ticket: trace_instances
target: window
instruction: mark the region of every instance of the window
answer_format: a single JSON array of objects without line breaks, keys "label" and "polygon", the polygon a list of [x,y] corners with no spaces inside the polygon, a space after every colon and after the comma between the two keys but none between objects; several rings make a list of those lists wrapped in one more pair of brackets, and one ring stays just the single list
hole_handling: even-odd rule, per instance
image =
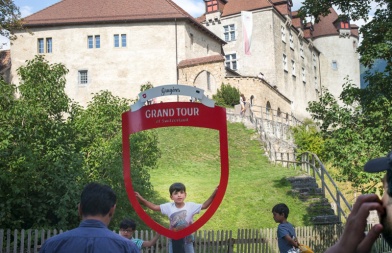
[{"label": "window", "polygon": [[305,68],[303,67],[302,66],[301,74],[302,78],[302,81],[305,85],[306,81]]},{"label": "window", "polygon": [[96,48],[100,48],[100,35],[96,35],[95,38],[95,46]]},{"label": "window", "polygon": [[46,53],[52,53],[52,38],[47,38],[46,41]]},{"label": "window", "polygon": [[88,82],[88,71],[86,70],[82,70],[78,71],[78,76],[79,84],[87,84]]},{"label": "window", "polygon": [[332,63],[332,68],[333,70],[337,70],[338,69],[338,65],[336,60],[333,60]]},{"label": "window", "polygon": [[93,48],[93,36],[88,36],[88,47],[89,49]]},{"label": "window", "polygon": [[116,34],[114,36],[114,47],[119,47],[119,36],[120,35]]},{"label": "window", "polygon": [[350,29],[350,26],[348,21],[341,21],[340,24],[340,29]]},{"label": "window", "polygon": [[[114,34],[114,47],[119,48],[120,46],[120,42],[121,42],[121,47],[126,47],[127,43],[127,39],[126,34]],[[121,41],[120,41],[120,37],[121,37]]]},{"label": "window", "polygon": [[194,40],[194,36],[191,32],[190,34],[190,45],[193,46]]},{"label": "window", "polygon": [[287,62],[287,57],[284,53],[283,56],[283,67],[285,71],[288,71]]},{"label": "window", "polygon": [[300,44],[300,55],[303,59],[304,58],[304,54],[303,41],[301,41]]},{"label": "window", "polygon": [[290,32],[289,36],[290,44],[290,48],[293,49],[294,49],[294,41],[292,33]]},{"label": "window", "polygon": [[224,38],[226,42],[229,41],[234,41],[236,39],[235,36],[235,25],[233,24],[229,25],[224,26]]},{"label": "window", "polygon": [[316,75],[314,78],[314,84],[317,88],[318,86],[318,79]]},{"label": "window", "polygon": [[216,0],[209,0],[211,1],[207,1],[207,13],[217,11],[218,9],[218,1]]},{"label": "window", "polygon": [[296,76],[296,72],[295,74],[296,70],[295,61],[293,60],[291,60],[292,68],[292,76]]},{"label": "window", "polygon": [[227,65],[225,66],[234,70],[237,70],[237,60],[236,53],[232,54],[229,54],[225,56],[226,60],[225,63]]},{"label": "window", "polygon": [[266,108],[266,114],[269,115],[270,115],[271,110],[271,106],[269,101],[267,101]]},{"label": "window", "polygon": [[39,38],[38,41],[38,53],[42,54],[45,53],[52,53],[53,49],[52,38]]},{"label": "window", "polygon": [[87,39],[88,45],[88,47],[89,49],[94,48],[94,41],[95,43],[95,48],[100,48],[100,35],[95,35],[94,37],[92,36],[88,36],[88,41]]},{"label": "window", "polygon": [[122,47],[126,47],[127,45],[127,39],[126,34],[121,34],[121,43]]},{"label": "window", "polygon": [[282,24],[281,29],[281,37],[283,42],[286,42],[286,35],[285,28]]},{"label": "window", "polygon": [[38,38],[38,53],[44,53],[44,39],[40,38],[39,40]]},{"label": "window", "polygon": [[313,65],[316,66],[317,64],[316,60],[316,56],[314,52],[312,55]]}]

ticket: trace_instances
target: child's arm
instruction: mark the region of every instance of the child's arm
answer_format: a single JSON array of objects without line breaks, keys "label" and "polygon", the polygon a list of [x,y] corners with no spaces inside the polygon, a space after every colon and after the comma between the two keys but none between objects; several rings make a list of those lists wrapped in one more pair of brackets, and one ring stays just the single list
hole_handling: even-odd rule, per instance
[{"label": "child's arm", "polygon": [[135,192],[136,197],[138,198],[140,203],[150,209],[154,211],[161,211],[160,206],[161,205],[157,205],[152,203],[145,199],[137,192]]},{"label": "child's arm", "polygon": [[142,247],[150,247],[156,244],[156,243],[160,236],[160,234],[156,234],[152,239],[148,241],[144,241],[142,245]]},{"label": "child's arm", "polygon": [[299,245],[298,244],[297,240],[290,237],[291,236],[287,234],[287,235],[284,236],[284,238],[287,242],[288,241],[289,244],[297,248],[298,248]]},{"label": "child's arm", "polygon": [[209,198],[202,204],[202,208],[200,209],[204,210],[202,209],[207,209],[211,204],[215,196],[218,189],[218,187],[217,187]]}]

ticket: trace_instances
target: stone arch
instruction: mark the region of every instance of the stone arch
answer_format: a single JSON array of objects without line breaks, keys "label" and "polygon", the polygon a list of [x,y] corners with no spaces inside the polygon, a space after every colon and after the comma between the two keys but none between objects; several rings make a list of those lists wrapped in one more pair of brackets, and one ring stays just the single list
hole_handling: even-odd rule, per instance
[{"label": "stone arch", "polygon": [[213,94],[216,94],[217,90],[216,82],[215,78],[211,73],[211,72],[205,70],[201,70],[203,71],[199,72],[194,80],[194,81],[193,85],[198,88],[200,88],[204,90],[204,94],[209,97],[212,97]]},{"label": "stone arch", "polygon": [[271,105],[269,101],[267,101],[266,106],[266,114],[269,115],[270,115],[271,111]]}]

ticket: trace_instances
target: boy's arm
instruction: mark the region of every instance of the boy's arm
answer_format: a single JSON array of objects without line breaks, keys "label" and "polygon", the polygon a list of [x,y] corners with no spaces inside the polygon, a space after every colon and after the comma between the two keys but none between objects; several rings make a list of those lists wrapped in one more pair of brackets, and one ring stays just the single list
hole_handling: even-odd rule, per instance
[{"label": "boy's arm", "polygon": [[161,211],[160,206],[161,205],[157,205],[152,203],[145,199],[137,192],[135,192],[136,197],[138,198],[140,203],[150,209],[154,211]]},{"label": "boy's arm", "polygon": [[218,187],[217,187],[209,198],[202,204],[202,208],[200,209],[204,210],[202,209],[207,209],[211,204],[213,200],[215,197],[216,193],[218,189]]},{"label": "boy's arm", "polygon": [[150,247],[156,244],[156,243],[160,236],[160,234],[156,234],[152,239],[148,241],[144,241],[142,245],[142,247]]},{"label": "boy's arm", "polygon": [[299,247],[297,246],[299,246],[297,241],[290,237],[291,236],[287,234],[287,235],[284,236],[284,238],[287,242],[288,241],[289,244],[297,248]]}]

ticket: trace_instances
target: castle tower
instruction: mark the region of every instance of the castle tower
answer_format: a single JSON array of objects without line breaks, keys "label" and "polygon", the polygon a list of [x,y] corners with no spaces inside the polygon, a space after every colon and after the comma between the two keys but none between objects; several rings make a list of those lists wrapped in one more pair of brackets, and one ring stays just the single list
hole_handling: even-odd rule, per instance
[{"label": "castle tower", "polygon": [[358,26],[350,23],[349,19],[340,18],[334,9],[330,8],[331,13],[328,16],[320,18],[320,22],[314,24],[314,30],[311,38],[316,48],[321,52],[320,63],[320,76],[322,85],[328,88],[329,91],[337,98],[339,97],[342,91],[342,85],[346,82],[345,79],[348,76],[350,80],[360,88],[360,73],[359,54],[356,52],[359,40],[358,31]]}]

